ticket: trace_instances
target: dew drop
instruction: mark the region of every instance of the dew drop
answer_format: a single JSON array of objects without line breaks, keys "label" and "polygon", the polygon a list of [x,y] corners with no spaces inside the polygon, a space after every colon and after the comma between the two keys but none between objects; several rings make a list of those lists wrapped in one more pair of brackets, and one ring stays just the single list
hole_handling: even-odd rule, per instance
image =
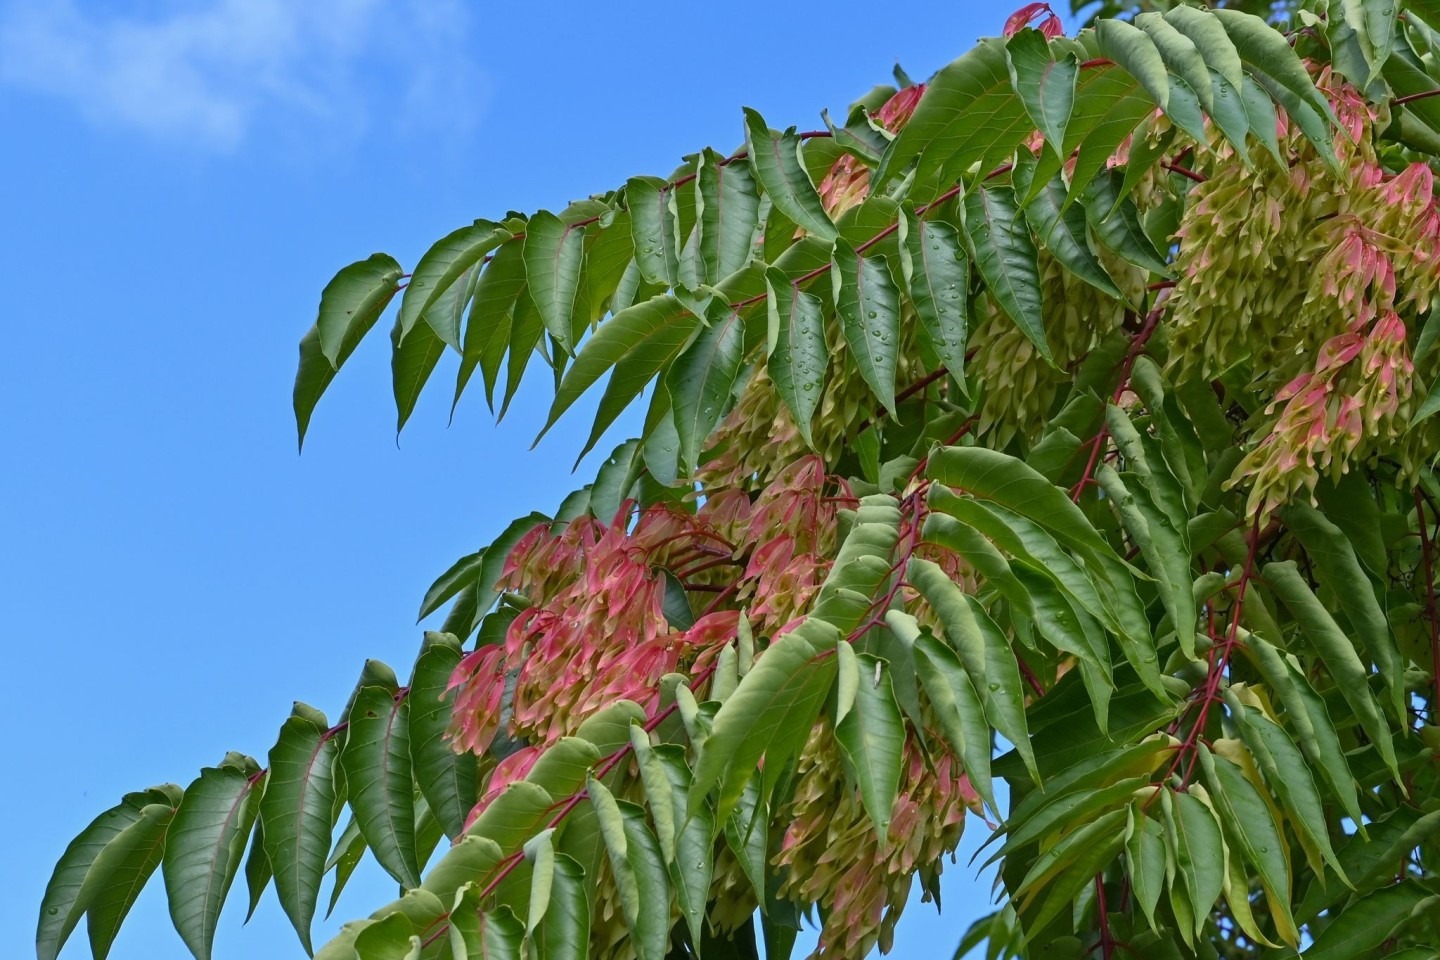
[{"label": "dew drop", "polygon": [[47,909],[47,914],[53,916],[58,915],[59,911],[58,907],[53,906]]}]

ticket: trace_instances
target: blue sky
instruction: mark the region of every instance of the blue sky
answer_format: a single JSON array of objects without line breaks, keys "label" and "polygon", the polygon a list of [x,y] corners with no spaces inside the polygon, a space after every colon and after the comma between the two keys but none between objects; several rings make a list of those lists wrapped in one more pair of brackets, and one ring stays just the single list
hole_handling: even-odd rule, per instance
[{"label": "blue sky", "polygon": [[[0,482],[0,615],[12,678],[1,818],[7,829],[0,956],[27,956],[43,883],[70,837],[123,792],[170,779],[184,784],[231,748],[264,757],[295,697],[337,713],[367,656],[408,671],[421,635],[412,615],[432,577],[530,509],[549,511],[596,468],[567,473],[589,418],[578,408],[533,453],[527,450],[548,399],[537,377],[498,430],[477,400],[464,402],[449,428],[444,367],[396,448],[384,336],[358,351],[318,409],[303,456],[296,457],[290,395],[298,339],[314,318],[319,291],[338,267],[382,249],[410,267],[431,241],[476,217],[560,205],[642,173],[667,174],[684,154],[709,144],[726,151],[742,138],[740,106],[757,107],[773,125],[811,127],[887,76],[896,60],[921,78],[999,28],[1018,0],[883,4],[483,4],[449,0],[21,0],[0,0],[1,260],[11,264],[0,358],[0,400],[8,414]],[[952,868],[944,917],[927,907],[908,912],[892,957],[941,957],[989,900],[963,863]],[[244,931],[242,889],[221,919],[217,958],[303,956],[271,892]],[[114,944],[115,960],[188,956],[169,924],[157,876]],[[335,920],[362,914],[392,893],[372,868],[352,882]],[[78,930],[64,956],[88,955]],[[966,849],[986,831],[972,819]]]}]

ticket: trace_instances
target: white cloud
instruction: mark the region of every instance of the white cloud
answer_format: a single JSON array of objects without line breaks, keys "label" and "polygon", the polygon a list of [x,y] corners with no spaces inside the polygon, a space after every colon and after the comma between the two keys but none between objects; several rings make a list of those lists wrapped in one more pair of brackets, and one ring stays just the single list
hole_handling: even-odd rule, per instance
[{"label": "white cloud", "polygon": [[115,5],[64,0],[14,0],[0,12],[0,83],[65,99],[97,125],[133,128],[163,140],[222,150],[235,149],[259,121],[272,118],[299,123],[326,136],[356,136],[378,115],[396,115],[411,127],[440,122],[452,127],[456,113],[473,118],[484,91],[480,73],[468,56],[465,10],[459,0],[215,0],[147,4],[147,13],[114,14]]}]

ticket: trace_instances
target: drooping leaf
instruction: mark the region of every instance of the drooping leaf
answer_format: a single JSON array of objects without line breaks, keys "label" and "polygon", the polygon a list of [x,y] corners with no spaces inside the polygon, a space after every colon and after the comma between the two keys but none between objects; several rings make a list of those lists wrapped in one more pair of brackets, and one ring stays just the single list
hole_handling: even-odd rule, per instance
[{"label": "drooping leaf", "polygon": [[263,825],[257,821],[254,828],[248,853],[245,859],[244,871],[249,901],[247,907],[245,919],[246,925],[252,919],[265,891],[273,879],[273,871],[264,847]]},{"label": "drooping leaf", "polygon": [[1039,775],[1029,741],[1020,676],[1014,655],[1002,635],[983,630],[975,609],[961,590],[937,564],[921,558],[911,558],[907,578],[925,598],[944,627],[946,640],[956,652],[983,703],[986,717],[990,724],[1015,745],[1038,784]]},{"label": "drooping leaf", "polygon": [[731,812],[763,755],[768,769],[781,767],[802,744],[833,682],[835,667],[833,658],[820,658],[822,651],[833,648],[839,637],[836,629],[815,618],[777,638],[718,711],[697,762],[690,797],[692,810],[717,783],[721,786],[716,805],[716,819],[723,823]]},{"label": "drooping leaf", "polygon": [[[331,296],[322,295],[321,313],[336,319],[326,325],[340,331],[326,336],[339,338],[333,349],[333,357],[327,356],[322,344],[318,320],[301,340],[292,402],[297,425],[298,445],[301,450],[315,406],[340,368],[382,314],[397,290],[396,284],[404,269],[389,256],[377,254],[369,260],[353,264],[340,272],[327,290]],[[354,284],[362,278],[365,286],[355,289]]]},{"label": "drooping leaf", "polygon": [[337,807],[336,760],[339,748],[336,740],[322,725],[302,716],[292,715],[281,728],[280,736],[269,755],[269,779],[258,810],[265,841],[265,851],[272,865],[277,865],[275,883],[278,898],[308,954],[313,954],[310,933],[325,869]]},{"label": "drooping leaf", "polygon": [[584,258],[584,228],[567,224],[550,212],[540,211],[531,217],[526,226],[523,255],[528,293],[538,310],[545,328],[565,352],[573,352],[573,318]]},{"label": "drooping leaf", "polygon": [[648,282],[670,287],[679,281],[680,230],[679,213],[674,187],[654,177],[636,177],[626,184],[626,199],[630,214],[635,260],[641,275]]},{"label": "drooping leaf", "polygon": [[422,601],[417,621],[422,620],[453,598],[467,586],[473,583],[481,567],[485,551],[478,551],[460,558],[448,569],[440,575],[427,591]]},{"label": "drooping leaf", "polygon": [[915,652],[920,679],[944,736],[953,750],[961,759],[968,777],[979,795],[998,816],[999,811],[994,799],[990,768],[992,750],[989,725],[985,721],[982,704],[978,693],[956,654],[933,636],[923,633],[915,640]]},{"label": "drooping leaf", "polygon": [[767,369],[778,393],[790,411],[801,434],[808,444],[813,445],[811,421],[822,397],[828,360],[825,337],[823,307],[819,297],[798,289],[780,270],[773,268],[766,273],[769,341]]},{"label": "drooping leaf", "polygon": [[585,344],[561,382],[540,437],[544,435],[573,403],[607,372],[614,371],[601,402],[587,447],[592,446],[604,430],[678,351],[700,321],[672,295],[662,295],[637,304],[610,318]]},{"label": "drooping leaf", "polygon": [[921,324],[943,365],[958,382],[964,383],[965,354],[968,336],[970,263],[961,242],[959,231],[948,222],[923,220],[906,208],[900,222],[899,258],[905,285]]},{"label": "drooping leaf", "polygon": [[92,956],[97,960],[105,960],[121,925],[145,884],[162,861],[168,829],[173,823],[176,812],[168,803],[153,803],[142,808],[138,818],[118,833],[96,856],[81,885],[77,899],[86,912],[87,930]]},{"label": "drooping leaf", "polygon": [[1320,602],[1298,571],[1293,561],[1268,563],[1262,570],[1266,582],[1291,611],[1333,676],[1339,689],[1395,778],[1400,780],[1391,734],[1367,683],[1368,674],[1353,645]]},{"label": "drooping leaf", "polygon": [[454,693],[448,689],[451,676],[463,656],[458,638],[445,634],[427,633],[411,679],[409,696],[408,721],[409,746],[415,781],[431,812],[446,836],[455,841],[461,834],[465,819],[477,799],[477,767],[472,755],[456,753],[445,734],[450,723]]},{"label": "drooping leaf", "polygon": [[863,255],[842,238],[835,242],[831,275],[834,300],[843,336],[858,370],[881,404],[892,416],[895,411],[895,376],[900,338],[899,294],[888,264],[883,257]]},{"label": "drooping leaf", "polygon": [[700,258],[705,266],[705,282],[718,283],[741,269],[750,259],[760,214],[760,196],[751,167],[747,163],[728,162],[708,148],[702,155],[696,181]]},{"label": "drooping leaf", "polygon": [[1202,745],[1197,748],[1199,763],[1222,823],[1244,856],[1256,869],[1280,937],[1293,948],[1298,946],[1298,934],[1290,910],[1291,874],[1284,842],[1269,806],[1255,787],[1233,763],[1223,757],[1213,755],[1209,749]]},{"label": "drooping leaf", "polygon": [[1006,54],[1013,85],[1028,114],[1044,137],[1046,144],[1063,160],[1065,130],[1073,108],[1079,65],[1074,53],[1068,53],[1056,60],[1047,39],[1037,30],[1027,28],[1016,33],[1006,42]]},{"label": "drooping leaf", "polygon": [[340,758],[360,832],[386,871],[407,889],[419,885],[419,873],[415,844],[412,766],[409,752],[408,701],[383,687],[367,686],[360,689],[349,717],[349,725]]},{"label": "drooping leaf", "polygon": [[539,954],[547,960],[584,960],[588,955],[590,936],[590,905],[584,882],[585,872],[573,858],[560,853],[556,858],[551,888],[551,903],[545,914],[545,920],[535,932],[534,943]]},{"label": "drooping leaf", "polygon": [[983,186],[966,194],[964,203],[966,227],[980,273],[996,302],[1030,340],[1041,357],[1050,361],[1051,355],[1044,329],[1037,251],[1011,188],[996,186]]},{"label": "drooping leaf", "polygon": [[835,240],[836,231],[806,170],[800,156],[801,141],[792,128],[782,133],[771,130],[757,111],[745,108],[746,139],[748,160],[755,177],[776,208],[801,228],[826,242]]},{"label": "drooping leaf", "polygon": [[882,847],[888,844],[892,808],[899,786],[906,730],[904,720],[893,694],[891,678],[882,661],[868,655],[859,658],[860,676],[853,707],[837,725],[835,735],[840,745],[848,775],[859,785],[862,801],[874,824]]},{"label": "drooping leaf", "polygon": [[[405,291],[398,317],[399,341],[403,343],[417,323],[428,314],[431,308],[487,254],[512,236],[510,229],[504,225],[478,219],[474,224],[458,229],[435,243],[418,262]],[[459,329],[449,324],[435,324],[432,331],[455,350],[460,350]]]},{"label": "drooping leaf", "polygon": [[202,769],[201,776],[188,787],[164,838],[163,871],[169,899],[170,915],[178,932],[197,960],[209,960],[221,907],[238,870],[259,809],[264,773],[249,775],[243,770],[229,765]]},{"label": "drooping leaf", "polygon": [[86,879],[99,855],[121,832],[141,819],[142,811],[149,805],[179,803],[179,787],[168,785],[147,791],[126,794],[120,803],[100,814],[70,842],[58,862],[46,887],[40,907],[40,917],[36,936],[37,960],[54,960],[86,908],[80,894]]},{"label": "drooping leaf", "polygon": [[514,336],[514,319],[533,306],[525,292],[525,270],[523,258],[523,239],[508,241],[499,247],[477,278],[464,333],[452,409],[452,413],[476,368],[482,369],[487,400],[493,408],[493,393],[501,361],[507,349],[522,350],[522,345],[511,341],[521,339]]},{"label": "drooping leaf", "polygon": [[[415,327],[402,345],[400,341],[400,328],[398,322],[391,332],[392,354],[392,388],[397,411],[397,436],[413,412],[420,394],[444,351],[445,343],[428,324]],[[443,297],[438,309],[449,306]],[[457,289],[452,286],[448,298]]]},{"label": "drooping leaf", "polygon": [[1080,203],[1067,204],[1067,188],[1058,175],[1038,189],[1025,211],[1025,216],[1041,245],[1070,272],[1115,299],[1123,299],[1123,294],[1100,262],[1090,244],[1086,208]]},{"label": "drooping leaf", "polygon": [[373,325],[395,294],[397,285],[404,272],[399,263],[386,254],[378,253],[341,269],[322,292],[316,328],[321,353],[334,369],[338,369],[358,341]]},{"label": "drooping leaf", "polygon": [[722,417],[744,360],[744,323],[738,310],[727,309],[701,330],[697,338],[672,364],[666,377],[666,388],[670,395],[674,421],[679,438],[682,461],[693,469],[698,466],[700,452],[705,442]]}]

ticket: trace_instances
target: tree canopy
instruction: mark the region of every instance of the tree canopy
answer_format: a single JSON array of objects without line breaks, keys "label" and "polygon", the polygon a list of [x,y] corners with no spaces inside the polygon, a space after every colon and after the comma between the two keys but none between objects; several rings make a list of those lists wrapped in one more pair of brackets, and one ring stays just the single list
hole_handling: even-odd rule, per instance
[{"label": "tree canopy", "polygon": [[293,399],[300,440],[336,372],[394,305],[390,338],[398,430],[447,355],[455,354],[454,403],[470,388],[503,417],[525,374],[553,377],[554,400],[541,437],[585,394],[600,394],[582,460],[629,407],[644,405],[643,433],[618,445],[554,514],[523,516],[439,576],[420,605],[420,619],[448,608],[441,630],[427,633],[408,679],[371,660],[336,718],[298,703],[265,762],[233,752],[183,789],[171,783],[127,795],[78,834],[58,863],[39,913],[38,960],[52,960],[82,918],[102,959],[140,889],[159,870],[178,932],[198,960],[209,960],[221,906],[243,866],[251,904],[272,884],[306,951],[327,874],[330,908],[368,850],[404,891],[314,953],[331,958],[680,958],[787,957],[804,916],[822,924],[817,956],[854,959],[888,947],[914,884],[938,901],[940,874],[966,827],[989,830],[1000,908],[955,939],[992,957],[1436,957],[1440,934],[1440,620],[1436,608],[1440,433],[1440,220],[1433,184],[1440,157],[1440,2],[1339,0],[1302,4],[1278,27],[1270,4],[1113,6],[1073,38],[1046,4],[1027,4],[1005,27],[919,85],[902,74],[806,132],[744,111],[742,145],[688,155],[676,170],[549,210],[473,221],[436,242],[409,270],[383,253],[344,267],[323,291],[315,326],[303,337]]}]

